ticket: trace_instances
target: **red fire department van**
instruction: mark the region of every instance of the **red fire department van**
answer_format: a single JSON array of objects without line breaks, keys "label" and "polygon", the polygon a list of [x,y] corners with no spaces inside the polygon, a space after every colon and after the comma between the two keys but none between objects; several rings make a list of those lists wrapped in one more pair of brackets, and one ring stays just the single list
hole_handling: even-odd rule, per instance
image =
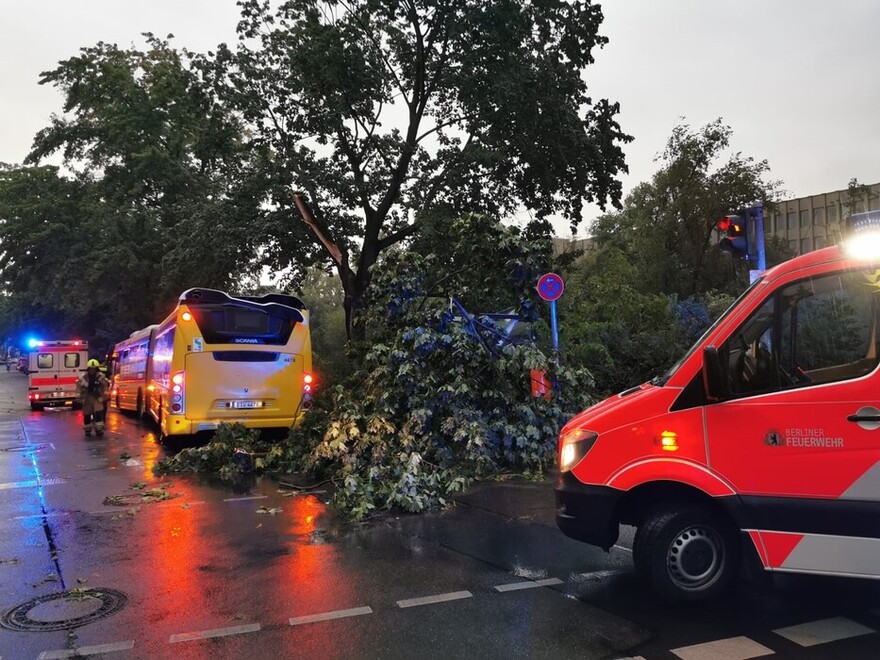
[{"label": "red fire department van", "polygon": [[[860,257],[837,245],[800,256],[765,272],[664,376],[611,397],[577,415],[561,431],[559,446],[560,474],[556,485],[557,525],[567,535],[608,550],[618,539],[620,523],[637,526],[632,555],[637,572],[669,601],[696,600],[716,595],[737,575],[741,558],[754,557],[767,571],[820,574],[880,579],[880,334],[880,257]],[[864,251],[872,242],[861,239],[851,245]]]},{"label": "red fire department van", "polygon": [[32,410],[39,410],[48,405],[73,405],[76,397],[76,381],[85,369],[88,358],[88,349],[87,342],[79,340],[59,340],[39,341],[33,340],[28,357],[28,367],[29,387],[28,396]]}]

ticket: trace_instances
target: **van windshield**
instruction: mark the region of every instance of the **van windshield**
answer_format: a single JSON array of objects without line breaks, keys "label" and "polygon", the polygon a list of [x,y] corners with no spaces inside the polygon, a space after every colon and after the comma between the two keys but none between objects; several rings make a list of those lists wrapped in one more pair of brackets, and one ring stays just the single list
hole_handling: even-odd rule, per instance
[{"label": "van windshield", "polygon": [[752,283],[730,306],[715,322],[711,324],[701,336],[681,358],[664,374],[650,381],[651,384],[661,387],[665,385],[672,376],[681,366],[686,361],[692,356],[710,334],[736,310],[740,304],[764,279],[763,277],[758,277]]}]

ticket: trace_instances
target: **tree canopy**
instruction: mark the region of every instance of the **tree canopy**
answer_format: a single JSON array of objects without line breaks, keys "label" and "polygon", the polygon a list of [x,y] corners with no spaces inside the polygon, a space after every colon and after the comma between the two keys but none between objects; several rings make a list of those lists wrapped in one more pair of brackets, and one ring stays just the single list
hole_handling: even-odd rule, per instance
[{"label": "tree canopy", "polygon": [[728,154],[732,130],[719,119],[696,130],[684,122],[676,126],[660,158],[660,167],[650,181],[640,184],[628,195],[622,210],[599,218],[592,229],[597,246],[615,245],[629,255],[637,269],[642,290],[655,293],[673,293],[683,297],[714,289],[732,291],[742,287],[749,266],[717,256],[717,219],[757,202],[772,203],[780,183],[769,179],[769,166],[766,160],[756,160],[739,152]]},{"label": "tree canopy", "polygon": [[[182,290],[195,285],[229,288],[254,267],[260,234],[253,225],[265,185],[247,150],[240,121],[217,102],[181,53],[164,41],[147,34],[147,49],[123,49],[104,43],[89,47],[42,75],[41,83],[57,86],[65,95],[64,111],[36,135],[26,167],[6,167],[0,174],[0,271],[6,292],[16,294],[15,306],[30,322],[53,313],[56,318],[44,322],[55,332],[74,331],[106,343],[158,319]],[[40,164],[58,153],[64,169]]]},{"label": "tree canopy", "polygon": [[[660,167],[650,181],[639,184],[625,200],[622,210],[601,216],[593,226],[593,246],[586,256],[565,271],[568,291],[577,290],[577,296],[564,296],[561,302],[562,340],[575,363],[587,365],[593,372],[599,391],[617,392],[663,373],[748,283],[748,270],[756,266],[719,251],[716,220],[759,201],[769,203],[777,193],[779,183],[768,179],[769,163],[738,153],[728,154],[732,130],[719,119],[697,130],[684,123],[675,127],[660,160]],[[766,237],[767,262],[771,266],[792,256],[787,246],[773,236]]]},{"label": "tree canopy", "polygon": [[[620,145],[629,139],[616,124],[617,104],[589,98],[583,70],[593,62],[593,50],[607,41],[597,33],[603,16],[598,5],[587,2],[503,0],[487,3],[480,0],[354,0],[347,2],[289,1],[274,9],[267,0],[243,0],[238,44],[200,59],[199,68],[216,83],[219,96],[232,104],[254,132],[251,144],[272,166],[277,184],[268,200],[279,216],[268,219],[269,261],[278,269],[315,259],[322,244],[338,269],[344,289],[349,322],[369,283],[369,270],[383,250],[417,233],[423,212],[445,207],[453,217],[466,210],[503,214],[522,205],[540,218],[555,212],[578,224],[583,202],[618,204],[622,190],[616,175],[626,170]],[[290,230],[291,188],[307,193],[316,240],[302,223]]]}]

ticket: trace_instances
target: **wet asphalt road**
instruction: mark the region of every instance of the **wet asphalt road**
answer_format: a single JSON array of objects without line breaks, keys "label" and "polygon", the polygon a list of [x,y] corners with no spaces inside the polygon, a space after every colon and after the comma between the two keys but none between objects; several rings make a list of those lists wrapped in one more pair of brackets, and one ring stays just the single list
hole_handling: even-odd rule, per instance
[{"label": "wet asphalt road", "polygon": [[[104,438],[82,438],[78,413],[67,410],[32,412],[26,407],[26,381],[19,373],[0,373],[0,610],[67,589],[116,589],[128,598],[121,611],[70,630],[21,632],[0,628],[0,659],[72,657],[74,650],[107,658],[590,658],[640,656],[647,658],[746,658],[769,653],[782,658],[880,658],[880,583],[784,578],[772,585],[744,583],[721,603],[674,610],[657,601],[633,578],[628,533],[609,554],[567,539],[554,528],[551,485],[513,482],[480,485],[461,497],[455,509],[419,516],[386,516],[358,525],[339,523],[325,505],[326,492],[286,497],[269,478],[233,486],[191,477],[154,478],[150,467],[163,456],[150,427],[112,411]],[[84,600],[54,601],[35,606],[25,619],[38,624],[93,614],[100,602],[88,596]],[[164,486],[172,499],[142,504],[143,491]],[[104,505],[110,495],[126,506]],[[136,481],[148,484],[144,490],[130,488]],[[259,513],[260,508],[282,510],[275,514]]]}]

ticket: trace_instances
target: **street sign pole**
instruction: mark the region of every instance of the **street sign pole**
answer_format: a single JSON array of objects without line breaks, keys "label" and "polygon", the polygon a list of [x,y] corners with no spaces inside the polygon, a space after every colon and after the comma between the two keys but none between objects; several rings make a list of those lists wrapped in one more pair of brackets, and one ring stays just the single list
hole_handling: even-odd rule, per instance
[{"label": "street sign pole", "polygon": [[750,282],[753,282],[765,272],[766,268],[765,241],[764,231],[763,204],[759,202],[745,211],[746,215],[754,219],[754,225],[749,227],[754,235],[756,269],[749,271],[750,278]]},{"label": "street sign pole", "polygon": [[758,203],[755,208],[756,210],[756,236],[757,258],[757,269],[763,273],[766,269],[766,264],[764,234],[763,221],[764,223],[763,212],[763,203]]},{"label": "street sign pole", "polygon": [[550,304],[552,348],[555,362],[558,366],[558,356],[559,352],[558,341],[558,324],[556,302],[564,292],[564,281],[560,276],[554,273],[548,273],[540,277],[537,287],[538,296]]},{"label": "street sign pole", "polygon": [[552,344],[554,359],[558,365],[558,325],[557,318],[556,301],[554,300],[549,303],[550,307],[551,324]]}]

